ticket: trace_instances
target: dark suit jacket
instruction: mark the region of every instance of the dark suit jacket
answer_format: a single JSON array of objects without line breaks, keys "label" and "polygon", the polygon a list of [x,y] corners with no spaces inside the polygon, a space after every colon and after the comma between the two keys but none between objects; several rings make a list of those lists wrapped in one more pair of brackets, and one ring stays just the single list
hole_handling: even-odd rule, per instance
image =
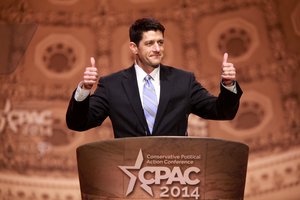
[{"label": "dark suit jacket", "polygon": [[[189,114],[192,113],[206,119],[223,120],[229,120],[234,118],[238,109],[240,96],[243,94],[237,83],[237,95],[221,86],[221,91],[218,97],[213,96],[197,82],[193,74],[185,71],[168,66],[161,65],[160,72],[160,85],[161,89],[158,109],[152,135],[157,136],[182,136],[186,135]],[[133,66],[129,68],[110,75],[105,77],[100,78],[97,88],[94,93],[82,102],[77,102],[74,98],[74,92],[69,104],[66,116],[67,125],[71,130],[82,131],[101,125],[108,115],[111,120],[115,137],[117,138],[149,135],[149,131],[143,111],[138,89],[135,70]]]}]

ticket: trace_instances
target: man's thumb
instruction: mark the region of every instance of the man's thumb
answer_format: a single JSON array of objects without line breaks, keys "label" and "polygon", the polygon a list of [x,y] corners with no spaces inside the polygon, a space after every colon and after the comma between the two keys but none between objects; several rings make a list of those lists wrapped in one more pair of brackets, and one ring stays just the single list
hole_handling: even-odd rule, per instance
[{"label": "man's thumb", "polygon": [[93,67],[97,67],[95,65],[95,61],[94,57],[91,57],[90,60],[91,62],[91,66]]}]

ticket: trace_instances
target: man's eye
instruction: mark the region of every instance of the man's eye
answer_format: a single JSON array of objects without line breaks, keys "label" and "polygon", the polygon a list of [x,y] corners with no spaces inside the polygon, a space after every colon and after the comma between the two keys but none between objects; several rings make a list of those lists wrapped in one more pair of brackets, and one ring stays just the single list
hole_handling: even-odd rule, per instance
[{"label": "man's eye", "polygon": [[154,43],[152,42],[148,42],[147,41],[146,46],[150,46]]}]

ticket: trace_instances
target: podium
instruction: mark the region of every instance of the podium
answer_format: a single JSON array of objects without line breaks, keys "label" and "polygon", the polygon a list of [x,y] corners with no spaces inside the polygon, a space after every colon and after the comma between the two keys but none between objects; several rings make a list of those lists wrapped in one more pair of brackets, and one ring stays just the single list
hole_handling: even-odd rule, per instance
[{"label": "podium", "polygon": [[77,160],[81,195],[83,200],[119,200],[128,199],[143,200],[148,199],[213,200],[236,200],[243,199],[244,193],[249,149],[247,145],[236,142],[210,138],[184,137],[136,137],[134,138],[126,138],[103,141],[85,144],[77,148]]}]

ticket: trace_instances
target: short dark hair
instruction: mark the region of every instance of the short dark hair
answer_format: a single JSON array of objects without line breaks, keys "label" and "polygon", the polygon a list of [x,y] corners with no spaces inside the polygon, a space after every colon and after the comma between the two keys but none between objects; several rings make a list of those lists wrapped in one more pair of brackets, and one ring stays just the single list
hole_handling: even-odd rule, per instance
[{"label": "short dark hair", "polygon": [[143,32],[150,31],[150,30],[157,31],[157,30],[162,32],[163,36],[164,34],[165,29],[164,27],[159,21],[153,18],[140,18],[142,19],[137,19],[131,26],[129,30],[129,33],[130,41],[135,43],[137,46],[142,39],[143,33]]}]

